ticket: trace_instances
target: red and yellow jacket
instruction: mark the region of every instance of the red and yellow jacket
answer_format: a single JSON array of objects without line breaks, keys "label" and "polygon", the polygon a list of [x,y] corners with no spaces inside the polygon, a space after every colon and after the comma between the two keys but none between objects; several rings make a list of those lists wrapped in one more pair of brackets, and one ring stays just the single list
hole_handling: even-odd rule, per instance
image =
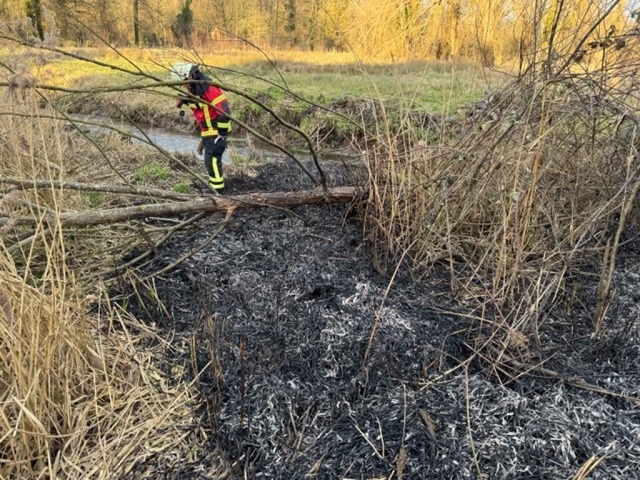
[{"label": "red and yellow jacket", "polygon": [[217,135],[226,136],[231,130],[231,126],[229,118],[230,111],[229,102],[222,90],[214,85],[210,85],[201,97],[204,102],[209,102],[213,107],[204,103],[198,102],[193,99],[184,99],[183,102],[189,106],[192,110],[193,115],[200,129],[201,137],[219,136]]}]

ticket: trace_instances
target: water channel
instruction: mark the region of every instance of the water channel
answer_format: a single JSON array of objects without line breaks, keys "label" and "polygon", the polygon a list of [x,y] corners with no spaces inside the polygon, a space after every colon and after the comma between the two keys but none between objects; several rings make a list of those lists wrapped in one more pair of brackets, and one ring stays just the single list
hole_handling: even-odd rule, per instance
[{"label": "water channel", "polygon": [[[197,155],[196,149],[199,139],[196,133],[192,134],[154,127],[137,125],[124,121],[119,121],[103,116],[94,115],[90,116],[77,115],[72,118],[78,121],[77,126],[87,133],[116,133],[136,144],[152,144],[173,154],[192,154]],[[254,140],[246,136],[242,137],[231,135],[228,140],[228,147],[223,162],[227,164],[250,160],[261,162],[284,160],[290,158],[285,153],[270,145],[259,140]],[[317,154],[321,163],[329,162],[352,163],[358,156],[353,152],[333,152],[329,154]],[[296,150],[292,152],[302,163],[312,162],[312,157],[308,152],[301,152]]]}]

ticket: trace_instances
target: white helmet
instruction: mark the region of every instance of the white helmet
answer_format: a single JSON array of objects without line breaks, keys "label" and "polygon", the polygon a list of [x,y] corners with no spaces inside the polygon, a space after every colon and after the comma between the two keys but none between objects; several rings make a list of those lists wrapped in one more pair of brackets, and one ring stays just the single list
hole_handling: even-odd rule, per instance
[{"label": "white helmet", "polygon": [[174,65],[170,68],[171,74],[171,79],[175,81],[180,81],[188,79],[193,67],[198,65],[190,63],[179,63]]}]

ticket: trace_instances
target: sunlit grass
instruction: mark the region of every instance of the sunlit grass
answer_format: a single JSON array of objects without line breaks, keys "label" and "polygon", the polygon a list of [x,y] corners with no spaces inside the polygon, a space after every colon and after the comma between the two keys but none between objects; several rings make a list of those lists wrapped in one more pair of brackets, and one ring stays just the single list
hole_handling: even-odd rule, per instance
[{"label": "sunlit grass", "polygon": [[483,95],[481,94],[490,87],[479,69],[461,68],[453,64],[447,69],[433,69],[427,64],[410,68],[392,65],[350,65],[339,68],[335,67],[331,71],[311,64],[288,69],[286,64],[277,70],[274,68],[258,71],[255,77],[236,76],[235,82],[250,91],[259,92],[268,87],[266,80],[308,99],[316,101],[324,99],[329,101],[347,97],[382,99],[387,101],[396,100],[414,108],[423,108],[436,113],[444,113]]},{"label": "sunlit grass", "polygon": [[127,74],[117,69],[124,69],[134,72],[140,71],[163,80],[170,80],[169,70],[171,65],[178,62],[196,62],[206,65],[209,73],[218,81],[255,95],[280,89],[318,103],[326,103],[346,97],[369,98],[400,102],[412,108],[425,109],[433,113],[446,113],[480,97],[483,93],[499,83],[503,77],[495,72],[489,72],[469,62],[452,63],[435,61],[417,61],[393,64],[362,62],[349,53],[284,51],[264,54],[256,50],[200,55],[178,49],[135,49],[77,48],[66,51],[85,60],[47,51],[0,49],[0,58],[12,60],[35,75],[39,83],[63,88],[80,87],[87,89],[109,86],[135,86],[146,79],[140,76]]}]

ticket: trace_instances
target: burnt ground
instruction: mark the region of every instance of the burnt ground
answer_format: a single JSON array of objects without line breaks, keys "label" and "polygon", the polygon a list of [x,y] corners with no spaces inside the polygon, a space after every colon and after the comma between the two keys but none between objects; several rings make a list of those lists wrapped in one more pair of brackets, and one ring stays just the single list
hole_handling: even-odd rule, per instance
[{"label": "burnt ground", "polygon": [[[640,478],[640,408],[629,399],[574,386],[571,382],[532,374],[505,385],[480,365],[450,371],[470,355],[465,346],[466,319],[445,312],[452,309],[446,274],[435,272],[419,285],[402,272],[393,284],[371,266],[369,248],[355,212],[346,205],[236,211],[230,223],[212,243],[171,272],[156,279],[157,293],[166,308],[147,315],[173,345],[171,362],[181,364],[190,372],[201,371],[202,423],[208,433],[207,442],[196,460],[166,471],[163,478],[206,478],[207,452],[222,454],[232,478],[473,479],[522,479],[570,479],[592,455],[605,457],[589,478],[614,479]],[[609,328],[614,342],[605,350],[589,337],[588,319],[580,316],[550,320],[542,334],[552,346],[547,368],[622,395],[640,396],[639,371],[638,308],[640,273],[633,263],[617,277],[618,299],[610,309]],[[309,188],[296,170],[267,164],[226,173],[231,192]],[[214,214],[194,232],[186,233],[161,250],[146,272],[157,271],[207,240],[224,218]],[[332,183],[348,181],[340,174],[335,174]]]}]

